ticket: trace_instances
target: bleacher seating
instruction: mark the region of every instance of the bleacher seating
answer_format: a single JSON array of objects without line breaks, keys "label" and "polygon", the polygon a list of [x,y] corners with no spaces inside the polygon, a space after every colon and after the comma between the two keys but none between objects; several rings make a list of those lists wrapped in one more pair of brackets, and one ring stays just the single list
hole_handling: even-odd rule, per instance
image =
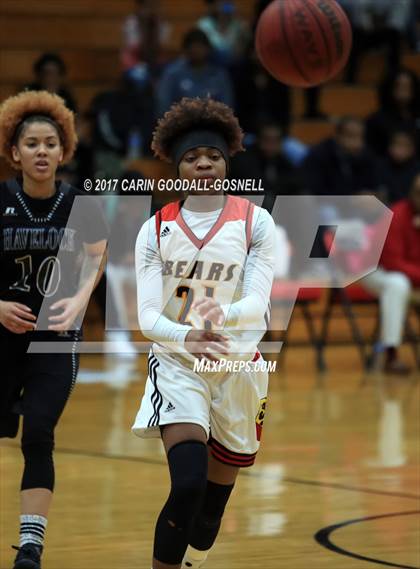
[{"label": "bleacher seating", "polygon": [[[11,0],[3,0],[0,4],[0,19],[3,24],[0,39],[0,101],[12,94],[32,80],[32,64],[39,55],[45,51],[54,51],[60,53],[68,67],[68,77],[81,111],[86,110],[93,97],[99,92],[113,87],[118,79],[120,70],[119,53],[121,42],[121,29],[125,18],[134,8],[134,0],[45,0],[41,2],[34,0],[17,1]],[[183,35],[203,13],[205,7],[201,0],[162,0],[162,12],[171,24],[171,34],[170,55],[174,56],[177,52]],[[241,0],[238,4],[239,13],[245,18],[251,19],[254,8],[254,0]]]},{"label": "bleacher seating", "polygon": [[[119,73],[119,53],[121,42],[121,27],[126,16],[133,10],[134,0],[28,0],[23,1],[3,0],[0,4],[0,18],[3,24],[0,39],[0,99],[4,99],[32,79],[32,63],[45,50],[59,52],[68,65],[69,79],[81,109],[85,110],[94,96],[103,89],[109,89],[116,83]],[[375,86],[384,69],[382,53],[369,54],[362,62],[360,76],[363,86],[353,88],[340,85],[335,82],[325,87],[321,97],[321,110],[328,114],[335,115],[351,112],[364,117],[376,106]],[[204,11],[204,3],[200,0],[162,0],[162,12],[171,23],[172,28],[170,49],[171,55],[176,55],[182,37]],[[254,11],[254,0],[241,0],[236,3],[241,16],[250,20]],[[295,89],[293,93],[293,115],[300,118],[303,113],[302,89]],[[406,54],[403,63],[420,73],[420,56],[416,54]],[[316,126],[309,126],[306,142],[318,141],[325,129],[319,124],[319,137],[313,135]],[[305,125],[300,125],[297,130],[305,130]]]},{"label": "bleacher seating", "polygon": [[294,120],[291,126],[290,135],[302,141],[303,143],[311,145],[319,142],[325,138],[331,136],[334,131],[334,123],[323,120]]}]

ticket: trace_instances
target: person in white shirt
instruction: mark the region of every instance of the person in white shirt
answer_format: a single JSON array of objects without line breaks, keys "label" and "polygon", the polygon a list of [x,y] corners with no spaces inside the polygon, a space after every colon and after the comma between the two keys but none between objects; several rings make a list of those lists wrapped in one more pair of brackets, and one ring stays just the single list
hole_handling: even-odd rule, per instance
[{"label": "person in white shirt", "polygon": [[180,179],[189,181],[192,188],[184,201],[170,203],[142,226],[136,244],[136,267],[140,329],[153,343],[149,358],[149,373],[141,406],[133,426],[133,432],[141,437],[160,436],[165,447],[171,479],[170,493],[156,524],[153,560],[153,569],[189,567],[197,568],[203,565],[219,531],[223,514],[240,468],[252,465],[259,447],[267,397],[268,373],[257,347],[266,329],[269,316],[269,302],[274,270],[275,225],[269,213],[248,200],[216,191],[217,182],[226,178],[230,156],[242,149],[242,131],[230,107],[211,99],[184,99],[159,120],[152,145],[156,155],[175,164]]}]

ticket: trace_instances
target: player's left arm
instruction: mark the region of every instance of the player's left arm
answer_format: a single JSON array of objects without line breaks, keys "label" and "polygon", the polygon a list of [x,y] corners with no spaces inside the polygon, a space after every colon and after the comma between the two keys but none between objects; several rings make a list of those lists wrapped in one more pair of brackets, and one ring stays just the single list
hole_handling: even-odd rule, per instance
[{"label": "player's left arm", "polygon": [[85,256],[81,272],[79,286],[78,290],[74,296],[62,299],[56,302],[51,306],[51,310],[55,311],[61,309],[62,311],[60,314],[48,317],[52,324],[47,328],[52,331],[65,331],[70,329],[81,312],[85,310],[93,291],[96,287],[103,275],[106,263],[106,257],[107,242],[105,239],[94,243],[84,243]]},{"label": "player's left arm", "polygon": [[258,209],[257,218],[254,225],[252,238],[249,252],[244,270],[243,288],[242,297],[239,301],[228,305],[221,305],[212,299],[202,299],[193,304],[193,308],[205,319],[211,321],[218,326],[234,327],[238,330],[256,330],[268,307],[273,280],[275,259],[274,251],[275,243],[275,224],[270,214],[265,209]]},{"label": "player's left arm", "polygon": [[[91,197],[83,198],[83,207],[80,211],[80,217],[76,218],[83,245],[84,257],[77,291],[73,296],[61,299],[53,304],[50,309],[56,313],[49,317],[50,324],[48,329],[52,331],[66,331],[73,328],[77,318],[83,316],[92,293],[102,277],[106,263],[107,242],[109,230],[101,204],[96,198]],[[55,312],[60,309],[60,313]]]},{"label": "player's left arm", "polygon": [[105,269],[107,258],[107,240],[102,240],[95,243],[84,243],[85,259],[82,268],[80,278],[79,289],[75,296],[77,296],[81,302],[88,302],[92,293],[101,279]]}]

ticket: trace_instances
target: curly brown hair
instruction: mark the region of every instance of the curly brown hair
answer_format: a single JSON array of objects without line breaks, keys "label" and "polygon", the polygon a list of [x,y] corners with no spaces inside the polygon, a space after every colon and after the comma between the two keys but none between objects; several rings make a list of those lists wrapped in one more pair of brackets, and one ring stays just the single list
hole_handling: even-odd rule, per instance
[{"label": "curly brown hair", "polygon": [[63,148],[63,159],[61,165],[69,162],[73,156],[77,142],[74,113],[67,108],[63,99],[57,95],[44,91],[24,91],[5,100],[0,107],[0,156],[4,157],[11,166],[17,170],[21,167],[13,160],[12,147],[15,143],[17,129],[25,119],[35,115],[46,116],[56,125]]},{"label": "curly brown hair", "polygon": [[209,98],[196,98],[184,98],[179,102],[174,104],[159,121],[153,134],[152,149],[157,157],[168,162],[172,161],[171,153],[174,143],[179,137],[188,132],[200,128],[213,130],[221,134],[225,138],[228,148],[230,157],[244,149],[242,145],[243,133],[238,121],[231,108],[224,104]]}]

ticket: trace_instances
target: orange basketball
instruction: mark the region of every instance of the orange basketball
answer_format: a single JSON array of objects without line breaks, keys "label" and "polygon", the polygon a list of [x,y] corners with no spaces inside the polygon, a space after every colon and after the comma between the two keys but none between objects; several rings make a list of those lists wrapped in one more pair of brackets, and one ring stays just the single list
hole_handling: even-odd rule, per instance
[{"label": "orange basketball", "polygon": [[344,11],[335,0],[274,0],[262,13],[258,22],[256,32],[256,50],[261,63],[271,75],[281,82],[291,86],[308,87],[320,84],[335,76],[345,66],[350,53],[352,42],[352,32],[350,23]]}]

